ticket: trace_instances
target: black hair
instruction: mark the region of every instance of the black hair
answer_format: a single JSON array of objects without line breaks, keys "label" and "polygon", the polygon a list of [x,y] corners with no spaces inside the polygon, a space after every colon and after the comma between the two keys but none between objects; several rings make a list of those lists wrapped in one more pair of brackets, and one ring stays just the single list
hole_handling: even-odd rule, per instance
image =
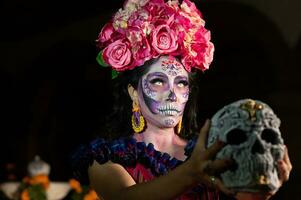
[{"label": "black hair", "polygon": [[[137,90],[139,81],[142,76],[148,72],[150,65],[158,59],[153,59],[146,62],[143,66],[137,67],[132,70],[127,70],[123,72],[119,73],[118,77],[112,80],[113,102],[113,106],[111,114],[107,116],[105,129],[103,135],[108,139],[116,139],[120,137],[124,137],[129,136],[133,133],[131,122],[132,108],[132,101],[128,92],[128,86],[129,84]],[[190,90],[189,99],[186,104],[183,116],[182,123],[182,128],[179,136],[185,139],[190,139],[198,133],[197,116],[197,106],[198,86],[196,78],[198,74],[195,72],[189,72],[189,84]]]}]

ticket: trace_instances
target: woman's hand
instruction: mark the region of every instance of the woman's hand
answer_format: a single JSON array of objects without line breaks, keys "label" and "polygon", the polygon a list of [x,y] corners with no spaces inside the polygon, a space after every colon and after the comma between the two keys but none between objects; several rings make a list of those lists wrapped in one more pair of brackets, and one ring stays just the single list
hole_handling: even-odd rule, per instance
[{"label": "woman's hand", "polygon": [[278,161],[278,171],[279,177],[281,184],[281,186],[284,182],[288,181],[290,173],[292,169],[292,165],[289,158],[288,153],[287,147],[285,147],[285,149],[284,156],[282,160]]},{"label": "woman's hand", "polygon": [[216,188],[228,195],[233,195],[233,192],[226,188],[220,178],[217,177],[220,173],[228,169],[233,163],[232,159],[212,160],[216,157],[217,152],[223,148],[225,144],[222,141],[218,140],[210,147],[206,150],[206,143],[208,132],[210,125],[210,121],[206,120],[205,124],[201,129],[200,134],[197,141],[191,156],[187,162],[191,165],[192,170],[200,182],[204,183],[210,187]]},{"label": "woman's hand", "polygon": [[256,193],[244,192],[240,192],[235,196],[237,200],[266,200],[270,198],[273,194],[269,193]]}]

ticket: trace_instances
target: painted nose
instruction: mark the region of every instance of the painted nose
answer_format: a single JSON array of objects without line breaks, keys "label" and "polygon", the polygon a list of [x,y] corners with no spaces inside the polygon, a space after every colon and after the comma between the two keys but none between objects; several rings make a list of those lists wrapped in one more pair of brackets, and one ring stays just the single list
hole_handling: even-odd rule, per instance
[{"label": "painted nose", "polygon": [[175,93],[172,91],[170,91],[170,94],[168,96],[168,101],[176,102],[177,101],[177,97]]},{"label": "painted nose", "polygon": [[256,140],[253,146],[251,151],[253,155],[254,154],[264,154],[265,150],[263,145],[262,142],[257,139]]}]

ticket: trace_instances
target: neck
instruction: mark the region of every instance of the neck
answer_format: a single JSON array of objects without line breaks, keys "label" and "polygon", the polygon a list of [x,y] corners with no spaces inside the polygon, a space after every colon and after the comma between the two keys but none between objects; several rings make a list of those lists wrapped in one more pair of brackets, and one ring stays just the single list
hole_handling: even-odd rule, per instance
[{"label": "neck", "polygon": [[153,144],[155,149],[162,152],[166,152],[170,154],[173,157],[175,157],[180,160],[184,160],[185,159],[184,152],[184,148],[186,144],[186,141],[182,139],[174,132],[174,128],[161,128],[148,123],[147,129],[142,133],[140,134],[134,134],[134,138],[139,142],[143,142],[147,144],[151,143]]},{"label": "neck", "polygon": [[146,144],[151,143],[154,145],[155,149],[159,150],[163,150],[164,149],[172,144],[175,136],[174,128],[161,128],[148,123],[148,125],[146,129],[143,133],[135,135],[137,140],[145,142]]}]

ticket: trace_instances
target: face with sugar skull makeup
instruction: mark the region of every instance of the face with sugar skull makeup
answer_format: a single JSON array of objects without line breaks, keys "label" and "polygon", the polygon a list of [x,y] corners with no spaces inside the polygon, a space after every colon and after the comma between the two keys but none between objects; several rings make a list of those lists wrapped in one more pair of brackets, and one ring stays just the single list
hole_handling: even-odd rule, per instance
[{"label": "face with sugar skull makeup", "polygon": [[169,56],[163,56],[150,65],[149,71],[144,75],[140,79],[138,87],[138,99],[142,114],[148,123],[151,123],[156,126],[162,128],[166,128],[175,127],[178,123],[182,117],[185,107],[187,101],[189,96],[189,83],[188,72],[184,68],[182,64],[173,57]]}]

